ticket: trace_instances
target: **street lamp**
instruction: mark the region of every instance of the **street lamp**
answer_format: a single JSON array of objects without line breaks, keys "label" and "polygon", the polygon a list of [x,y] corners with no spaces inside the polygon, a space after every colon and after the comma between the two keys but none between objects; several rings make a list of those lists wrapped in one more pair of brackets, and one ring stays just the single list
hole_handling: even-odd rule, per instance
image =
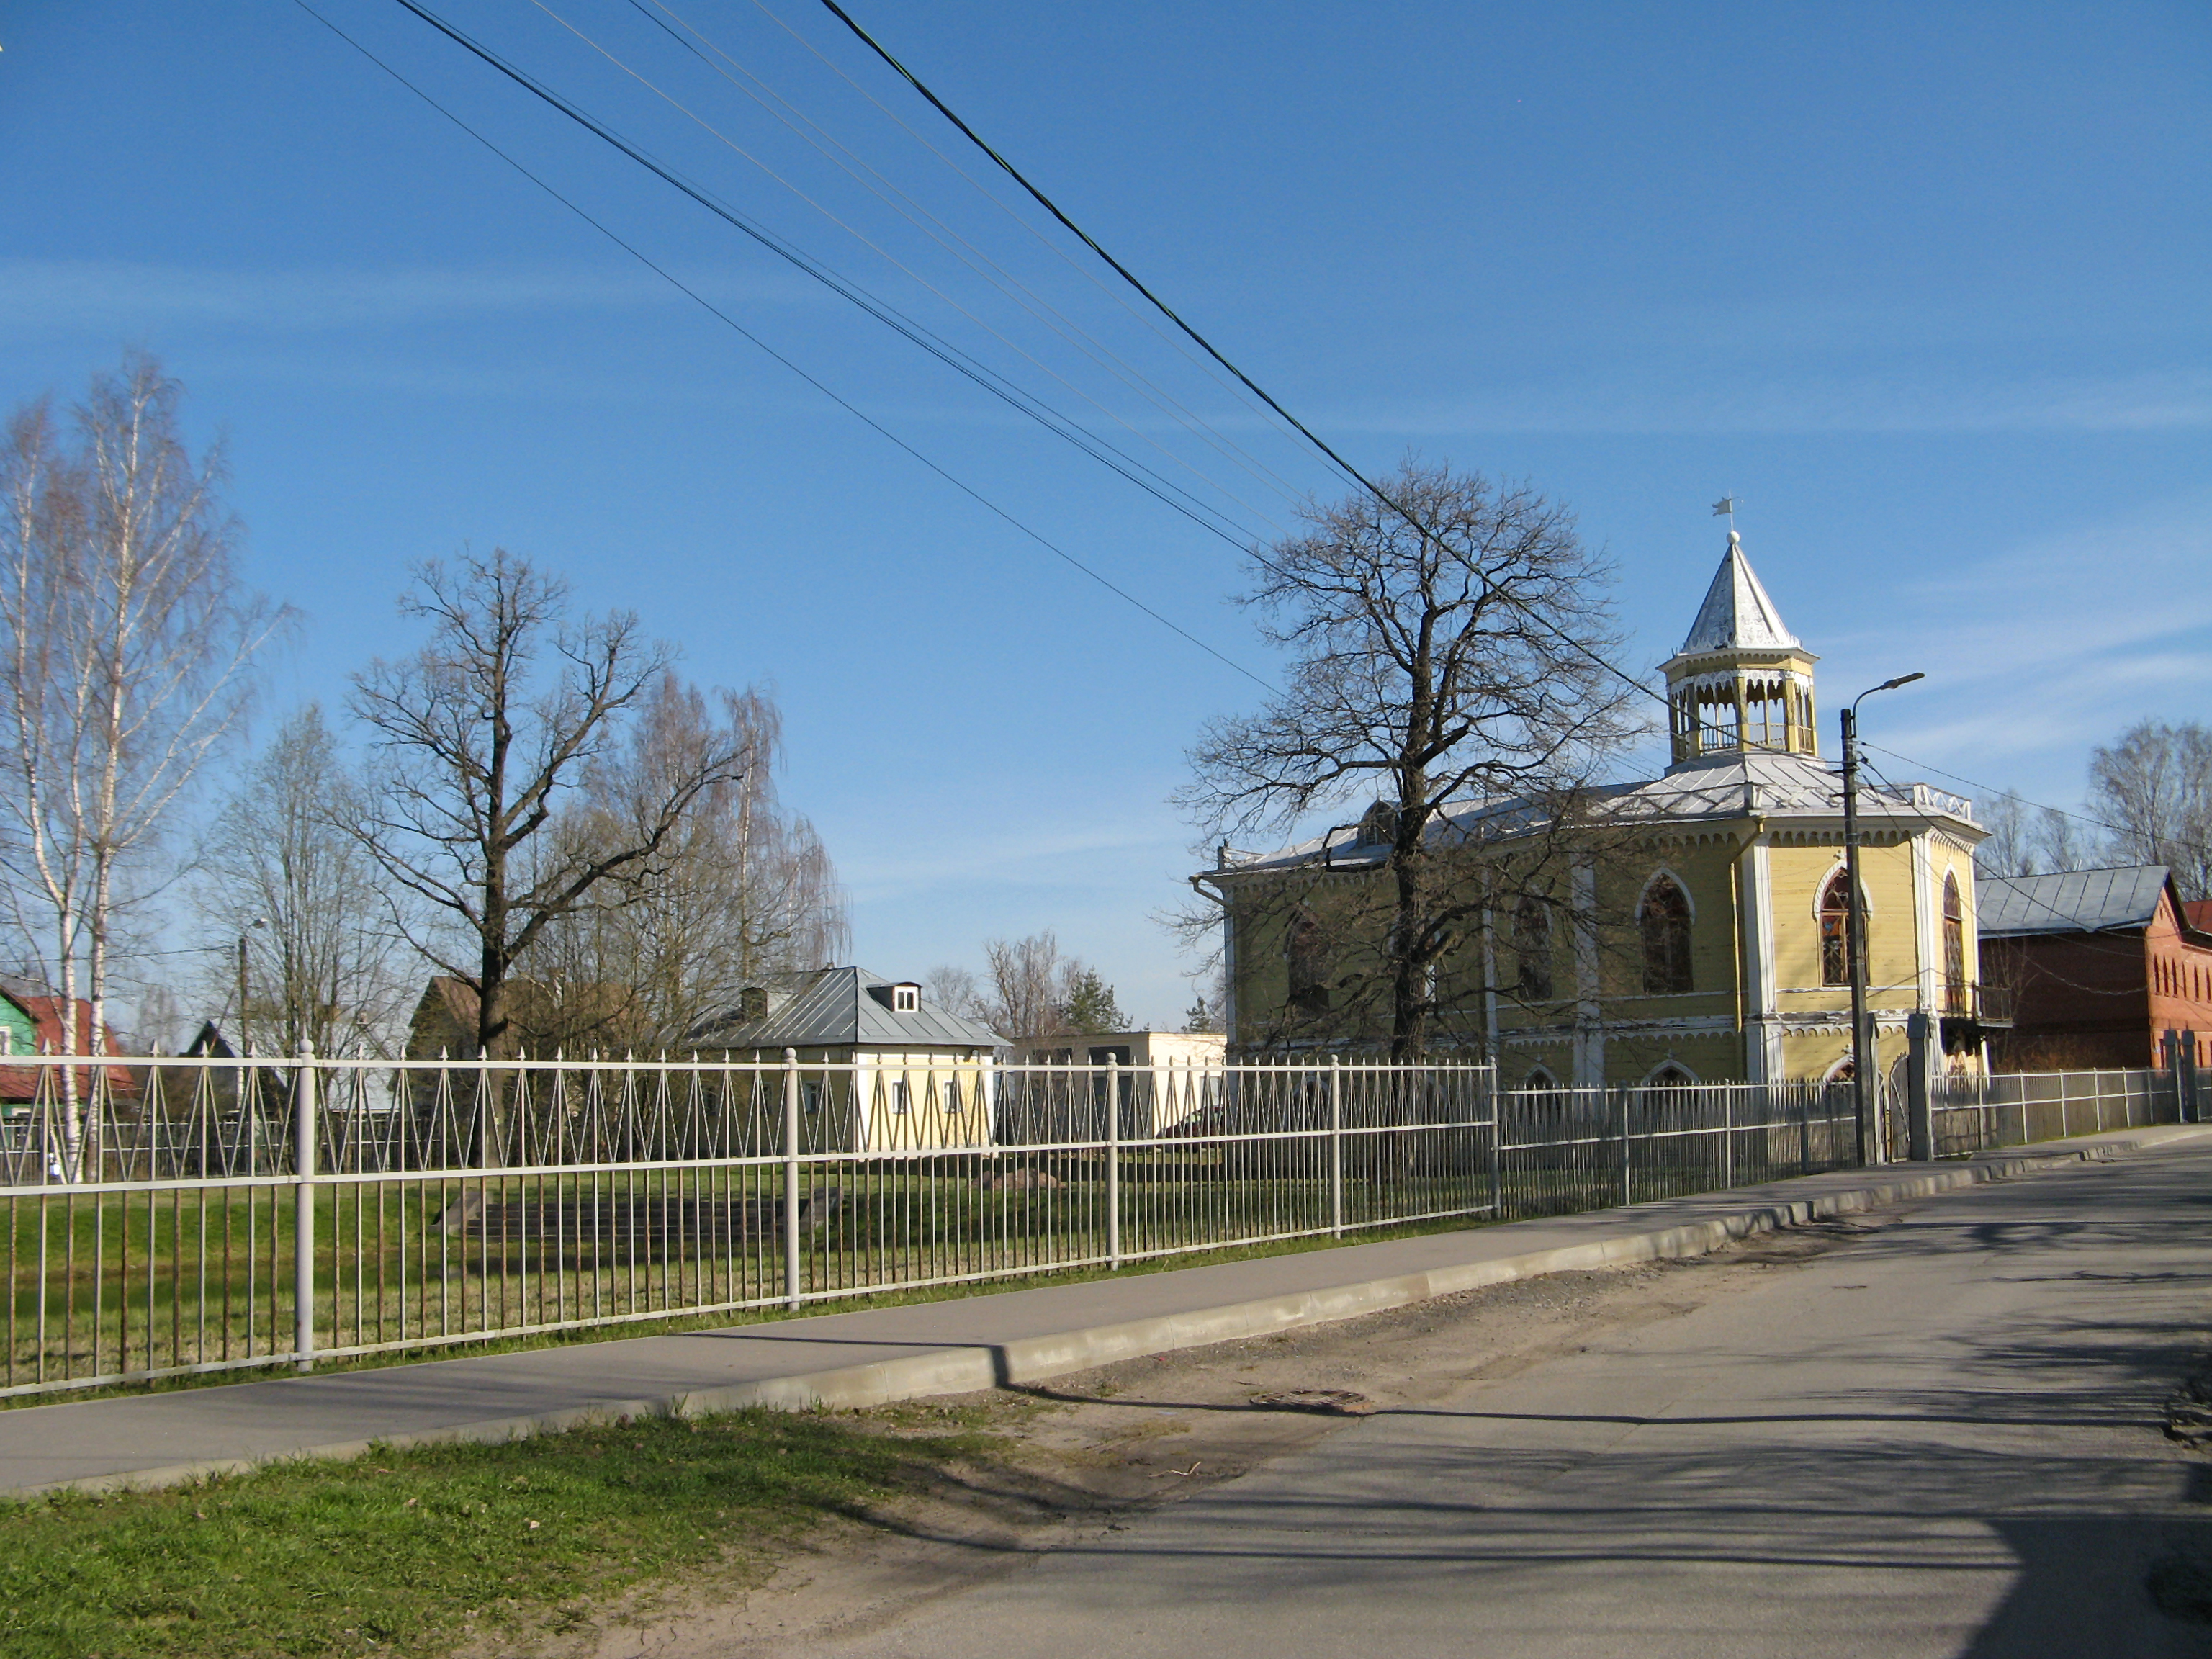
[{"label": "street lamp", "polygon": [[1861,1168],[1881,1160],[1880,1144],[1872,1135],[1871,1072],[1875,1056],[1868,1011],[1867,923],[1860,868],[1860,835],[1857,820],[1858,766],[1857,707],[1866,697],[1920,680],[1925,674],[1917,672],[1888,680],[1860,694],[1842,713],[1843,783],[1847,893],[1847,945],[1852,1027],[1853,1091],[1856,1161]]}]

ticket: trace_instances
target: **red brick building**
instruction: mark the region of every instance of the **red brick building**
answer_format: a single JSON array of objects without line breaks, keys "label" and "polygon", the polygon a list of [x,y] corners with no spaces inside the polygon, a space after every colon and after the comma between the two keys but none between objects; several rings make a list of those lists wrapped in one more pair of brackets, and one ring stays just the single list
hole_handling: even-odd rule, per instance
[{"label": "red brick building", "polygon": [[2199,1066],[2212,1063],[2212,908],[2183,902],[2165,866],[2142,866],[2012,878],[1984,878],[1978,884],[1980,951],[1984,983],[2011,988],[2015,1000],[2015,1024],[1990,1040],[1992,1065],[2005,1071],[2154,1066],[2165,1063],[2161,1041],[2168,1030],[2193,1033]]}]

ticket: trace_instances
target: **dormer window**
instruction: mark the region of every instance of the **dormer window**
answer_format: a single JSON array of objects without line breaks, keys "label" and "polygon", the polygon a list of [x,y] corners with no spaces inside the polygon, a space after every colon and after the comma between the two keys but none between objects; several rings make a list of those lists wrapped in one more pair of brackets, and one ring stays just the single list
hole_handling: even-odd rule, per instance
[{"label": "dormer window", "polygon": [[740,989],[738,1015],[741,1020],[750,1023],[764,1019],[768,1012],[768,992],[763,987],[747,987]]},{"label": "dormer window", "polygon": [[899,1013],[916,1013],[920,1010],[921,988],[918,983],[904,982],[891,986],[891,1011]]}]

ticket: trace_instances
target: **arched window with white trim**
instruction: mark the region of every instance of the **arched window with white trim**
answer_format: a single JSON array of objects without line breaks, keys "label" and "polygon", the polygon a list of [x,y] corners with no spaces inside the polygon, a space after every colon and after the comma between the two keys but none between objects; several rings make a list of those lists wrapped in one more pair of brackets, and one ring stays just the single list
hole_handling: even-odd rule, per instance
[{"label": "arched window with white trim", "polygon": [[1328,1013],[1331,1004],[1328,942],[1322,926],[1310,910],[1301,905],[1291,917],[1285,944],[1289,1010],[1295,1018],[1311,1018]]},{"label": "arched window with white trim", "polygon": [[1967,969],[1963,904],[1957,875],[1954,870],[1946,873],[1942,900],[1942,937],[1947,1012],[1960,1015],[1969,1012],[1969,976]]},{"label": "arched window with white trim", "polygon": [[1819,897],[1818,914],[1821,985],[1843,986],[1850,984],[1850,889],[1847,870],[1839,866],[1826,881]]},{"label": "arched window with white trim", "polygon": [[1643,990],[1648,995],[1681,994],[1694,988],[1691,942],[1691,911],[1687,896],[1678,882],[1662,872],[1647,885],[1637,914],[1643,952]]},{"label": "arched window with white trim", "polygon": [[1555,991],[1550,907],[1537,897],[1522,897],[1515,910],[1512,932],[1516,963],[1516,993],[1523,1002],[1540,1002],[1552,1000]]}]

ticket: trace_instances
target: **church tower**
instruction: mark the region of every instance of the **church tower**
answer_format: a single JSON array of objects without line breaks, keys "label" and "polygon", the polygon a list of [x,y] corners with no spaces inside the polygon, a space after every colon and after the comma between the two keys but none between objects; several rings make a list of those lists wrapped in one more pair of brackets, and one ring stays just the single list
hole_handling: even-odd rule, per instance
[{"label": "church tower", "polygon": [[1813,665],[1818,659],[1789,631],[1742,552],[1739,535],[1731,529],[1723,561],[1683,645],[1662,667],[1667,680],[1672,740],[1671,773],[1711,759],[1762,752],[1817,757]]}]

